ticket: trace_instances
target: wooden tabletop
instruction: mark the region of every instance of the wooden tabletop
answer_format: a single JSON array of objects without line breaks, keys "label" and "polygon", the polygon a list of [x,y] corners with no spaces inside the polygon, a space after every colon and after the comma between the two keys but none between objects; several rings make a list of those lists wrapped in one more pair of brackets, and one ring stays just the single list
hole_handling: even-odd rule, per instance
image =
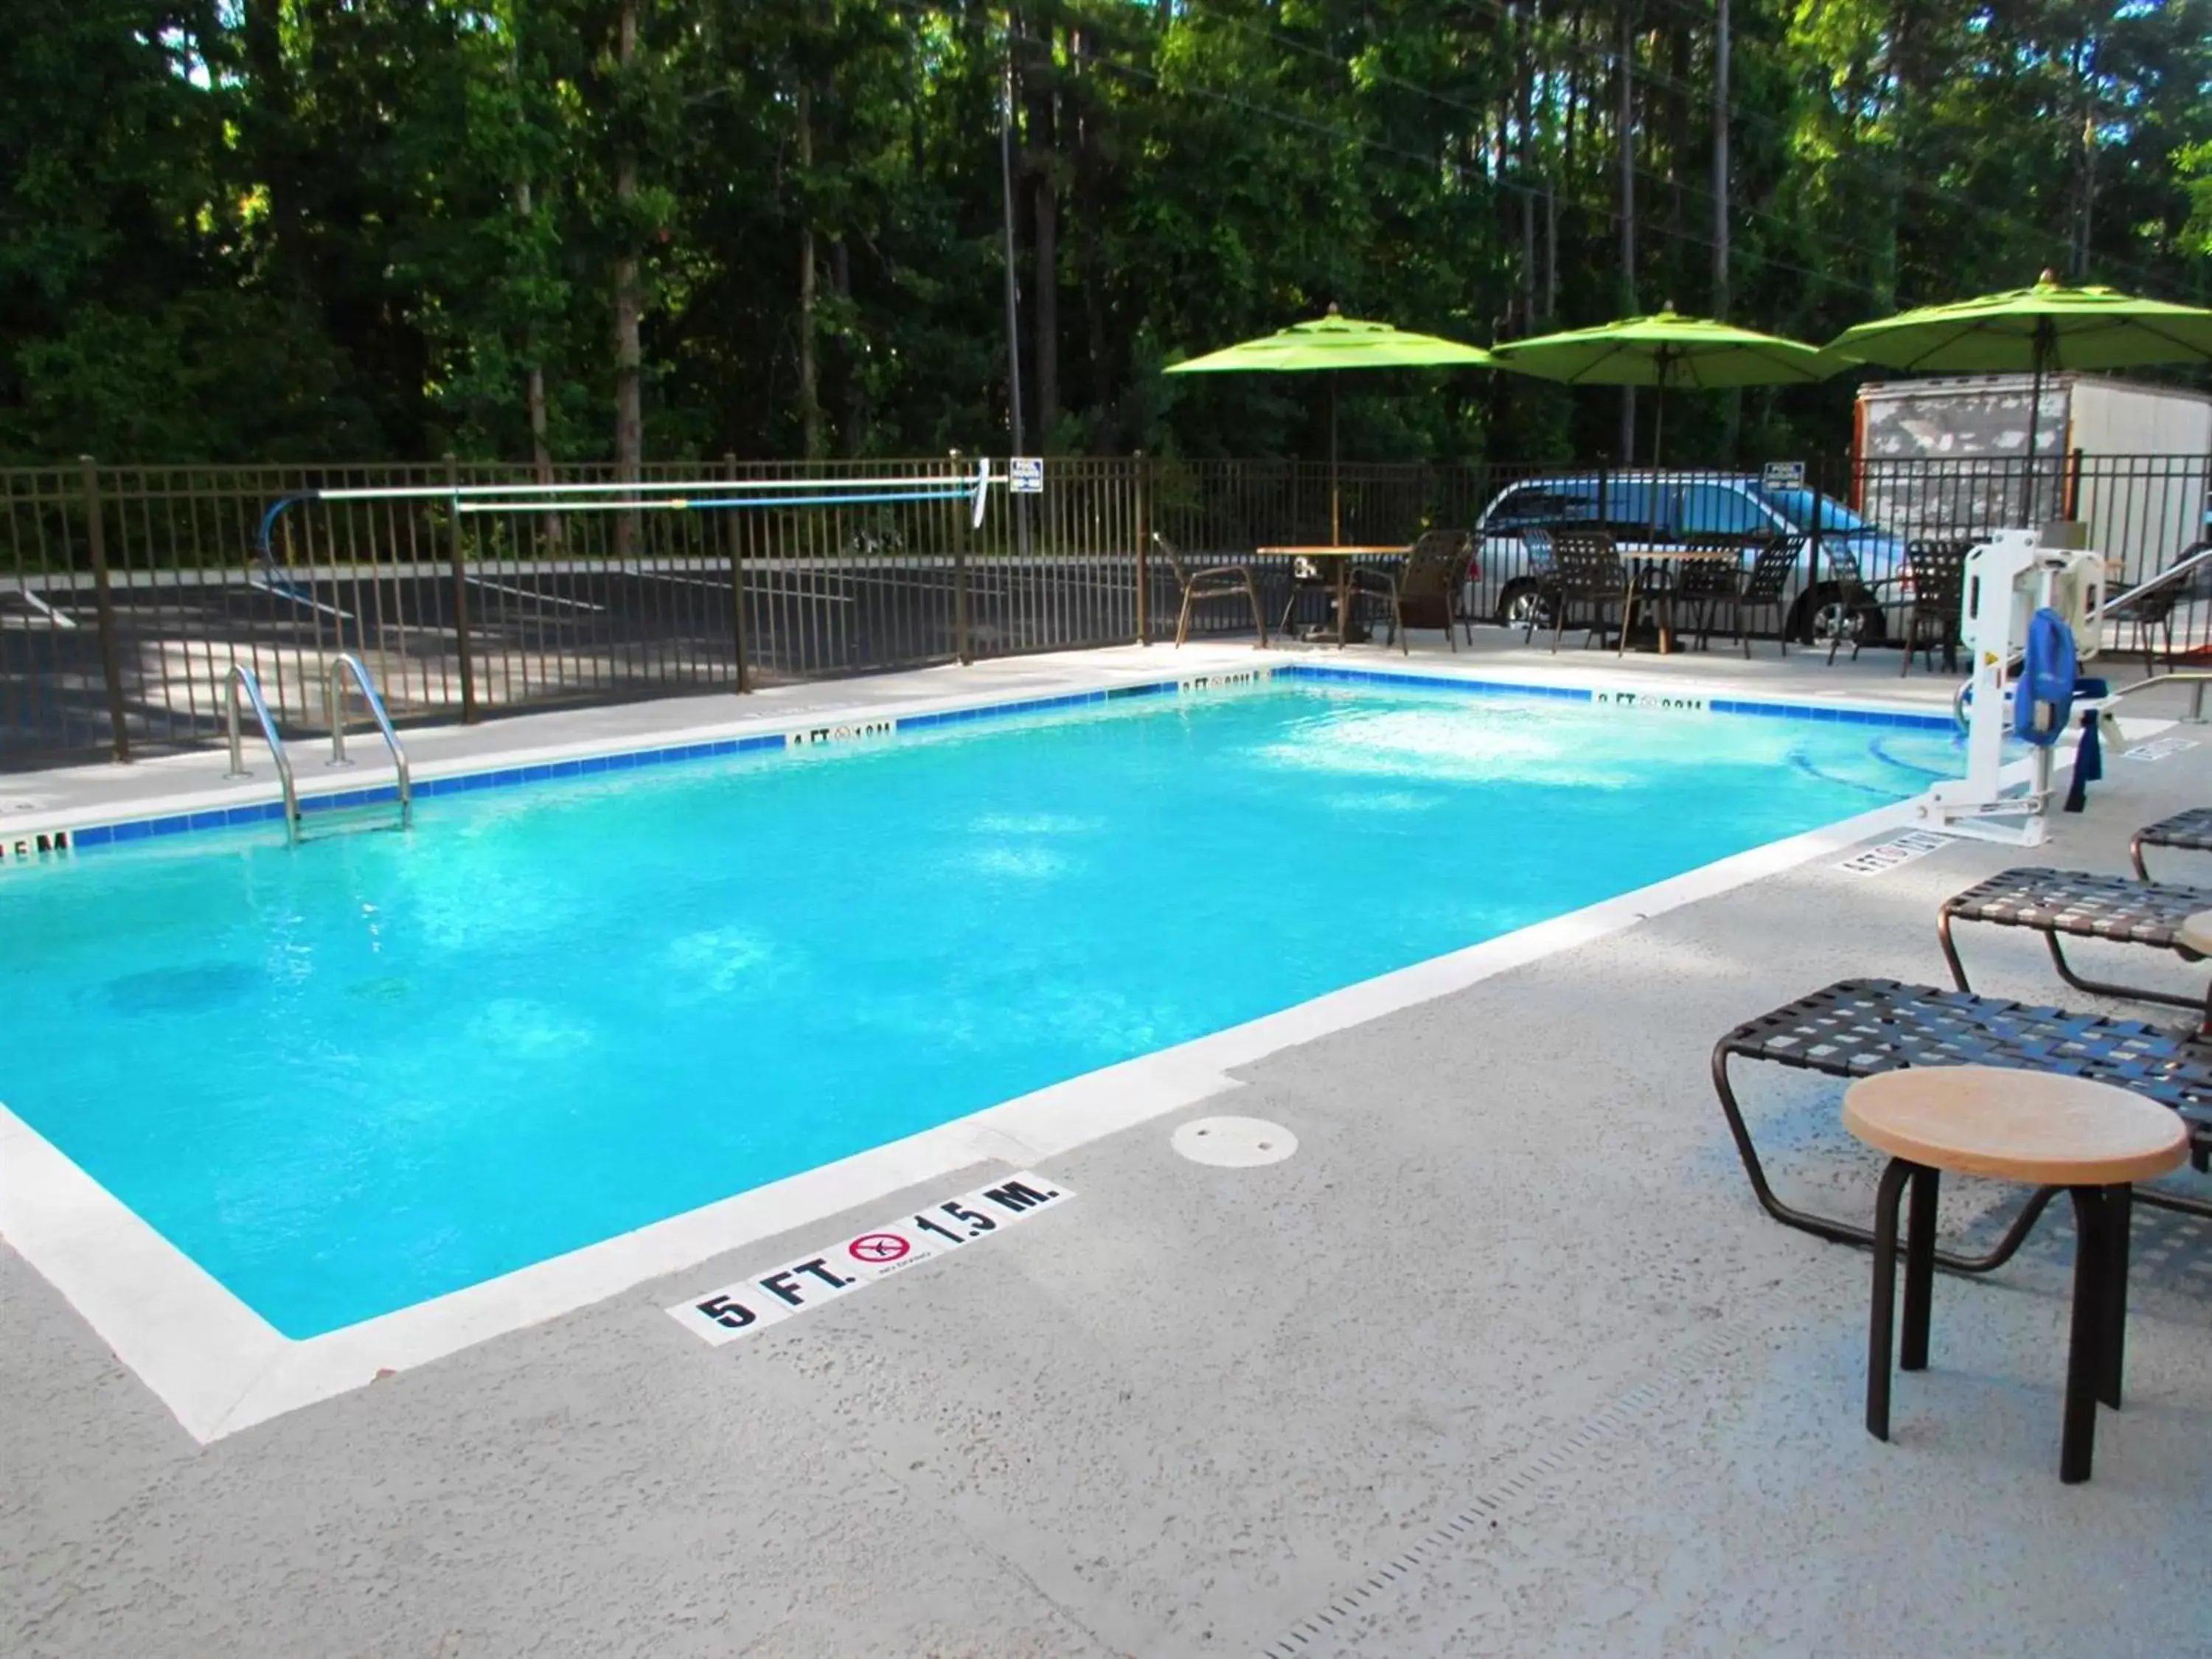
[{"label": "wooden tabletop", "polygon": [[1843,1107],[1844,1126],[1858,1139],[1889,1154],[1927,1167],[2048,1185],[2112,1185],[2166,1173],[2184,1162],[2188,1134],[2182,1119],[2170,1109],[2116,1086],[2057,1074],[1982,1066],[1911,1067],[1863,1079],[1847,1091]]},{"label": "wooden tabletop", "polygon": [[1404,553],[1410,542],[1392,542],[1389,546],[1256,546],[1254,553],[1270,553],[1277,557],[1297,557],[1300,560],[1326,560],[1329,557],[1344,557],[1349,553]]}]

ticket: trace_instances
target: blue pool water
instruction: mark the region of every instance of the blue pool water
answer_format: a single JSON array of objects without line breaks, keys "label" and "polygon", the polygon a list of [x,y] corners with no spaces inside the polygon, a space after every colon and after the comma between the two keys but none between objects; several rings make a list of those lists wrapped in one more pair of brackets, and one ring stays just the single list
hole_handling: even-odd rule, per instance
[{"label": "blue pool water", "polygon": [[1550,700],[1283,689],[1114,704],[1105,711],[422,803],[413,832],[337,836],[289,850],[266,828],[100,852],[0,877],[0,1099],[282,1332],[302,1338],[422,1300],[952,1119],[1026,1091],[1212,1031],[1916,792],[1957,754],[1942,733],[1796,720],[1607,710]]}]

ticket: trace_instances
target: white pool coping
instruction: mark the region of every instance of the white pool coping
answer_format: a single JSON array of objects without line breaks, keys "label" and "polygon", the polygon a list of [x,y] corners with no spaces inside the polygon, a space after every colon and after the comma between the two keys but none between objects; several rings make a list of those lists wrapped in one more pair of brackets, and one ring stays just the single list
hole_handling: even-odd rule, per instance
[{"label": "white pool coping", "polygon": [[[17,1116],[0,1103],[0,1235],[56,1288],[202,1444],[368,1384],[381,1372],[409,1369],[921,1184],[987,1164],[1017,1171],[1103,1137],[1243,1085],[1228,1071],[1290,1048],[1463,989],[1492,976],[1921,820],[1915,798],[1751,849],[1495,939],[1338,989],[1276,1013],[1070,1079],[909,1136],[420,1304],[310,1339],[287,1339]],[[456,762],[473,772],[609,750],[604,742]],[[1668,696],[1792,704],[1726,688],[1668,686]],[[1492,668],[1455,674],[1361,663],[1358,671],[1430,678],[1501,680]],[[957,696],[902,710],[912,714],[1029,700]],[[1927,708],[1853,699],[1827,706],[1924,717]],[[708,728],[728,737],[794,725],[789,718]],[[674,746],[702,739],[696,728],[629,748]],[[881,720],[881,704],[848,710],[845,721]],[[1595,673],[1580,684],[1591,690],[1620,684],[1613,676]],[[834,714],[810,714],[799,725],[839,724]],[[1525,688],[1556,695],[1564,682],[1550,678]],[[2008,769],[2008,781],[2025,780],[2028,762]],[[1146,678],[1118,675],[1100,684],[1142,684]]]}]

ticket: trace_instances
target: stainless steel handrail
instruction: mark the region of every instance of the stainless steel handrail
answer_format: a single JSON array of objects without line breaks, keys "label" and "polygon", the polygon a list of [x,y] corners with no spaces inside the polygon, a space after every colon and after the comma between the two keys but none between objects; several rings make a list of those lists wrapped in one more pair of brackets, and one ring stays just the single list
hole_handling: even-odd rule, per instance
[{"label": "stainless steel handrail", "polygon": [[289,845],[296,843],[299,835],[300,811],[292,768],[274,720],[252,671],[241,663],[233,662],[227,675],[227,721],[231,778],[246,778],[252,775],[244,766],[239,702],[241,689],[254,709],[280,777]]},{"label": "stainless steel handrail", "polygon": [[2192,687],[2188,720],[2193,723],[2202,723],[2206,686],[2212,685],[2212,670],[2176,670],[2148,676],[2143,679],[2119,688],[2110,694],[2110,700],[2115,702],[2140,690],[2162,684],[2173,683],[2187,684]]},{"label": "stainless steel handrail", "polygon": [[2102,608],[2106,613],[2118,609],[2154,592],[2172,584],[2212,560],[2212,542],[2196,544],[2196,550],[2187,553],[2172,565],[2118,596],[2108,598]]},{"label": "stainless steel handrail", "polygon": [[345,678],[349,673],[359,689],[392,756],[396,770],[400,828],[408,828],[411,821],[411,780],[410,764],[381,699],[375,690],[366,668],[357,656],[341,653],[331,661],[329,682],[329,708],[332,724],[331,766],[351,765],[345,754]]},{"label": "stainless steel handrail", "polygon": [[[2191,575],[2199,567],[2212,564],[2212,543],[2206,543],[2155,575],[2122,593],[2107,599],[2100,611],[2103,617]],[[2183,671],[2149,678],[2112,694],[2116,699],[2136,690],[2167,680],[2201,680],[2204,678]],[[1964,705],[1973,682],[1971,678],[1962,682],[1954,696],[1952,708],[1954,722],[1961,731],[1967,726]],[[2193,723],[2203,720],[2203,690],[2201,682],[2192,696],[2189,718]],[[2004,672],[2008,677],[2021,661],[2021,653],[2015,650],[2008,659]]]}]

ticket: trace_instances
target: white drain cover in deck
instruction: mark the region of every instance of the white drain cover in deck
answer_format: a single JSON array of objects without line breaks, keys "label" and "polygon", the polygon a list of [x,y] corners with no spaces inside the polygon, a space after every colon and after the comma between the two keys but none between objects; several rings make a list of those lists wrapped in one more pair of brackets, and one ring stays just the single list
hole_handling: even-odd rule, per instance
[{"label": "white drain cover in deck", "polygon": [[1240,1116],[1214,1116],[1188,1121],[1174,1131],[1170,1144],[1178,1153],[1192,1161],[1213,1166],[1240,1168],[1267,1164],[1286,1158],[1297,1150],[1297,1137],[1284,1127],[1260,1119]]}]

